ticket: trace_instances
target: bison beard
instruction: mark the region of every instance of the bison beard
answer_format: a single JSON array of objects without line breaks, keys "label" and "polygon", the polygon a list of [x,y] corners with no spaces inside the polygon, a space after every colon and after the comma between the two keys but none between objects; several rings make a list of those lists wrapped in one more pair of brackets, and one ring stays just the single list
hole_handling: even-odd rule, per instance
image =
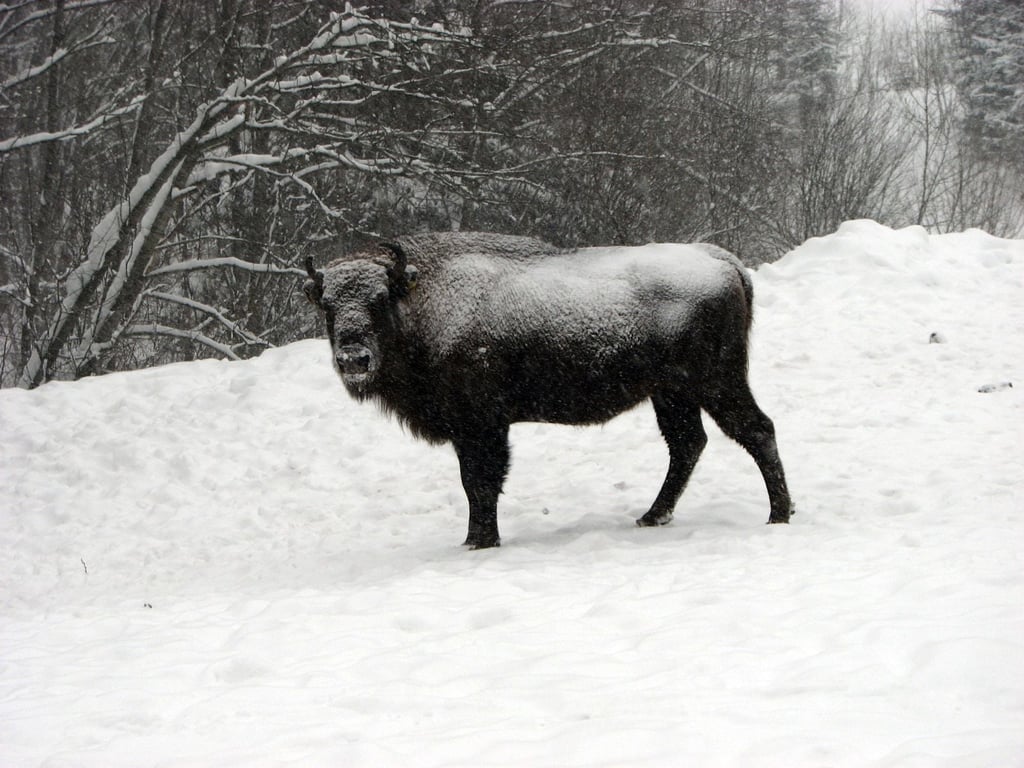
[{"label": "bison beard", "polygon": [[468,547],[498,547],[497,504],[509,466],[508,430],[512,422],[535,421],[581,425],[601,423],[649,398],[670,454],[669,470],[654,503],[636,524],[650,526],[667,524],[707,441],[700,418],[703,409],[754,458],[764,478],[770,501],[769,523],[788,523],[792,507],[771,421],[757,406],[747,382],[747,343],[752,314],[752,284],[736,257],[712,245],[655,245],[638,248],[593,248],[569,252],[534,239],[481,233],[444,233],[409,237],[336,260],[319,272],[307,258],[306,296],[325,313],[336,370],[352,397],[372,400],[401,419],[419,438],[454,445],[469,506]]}]

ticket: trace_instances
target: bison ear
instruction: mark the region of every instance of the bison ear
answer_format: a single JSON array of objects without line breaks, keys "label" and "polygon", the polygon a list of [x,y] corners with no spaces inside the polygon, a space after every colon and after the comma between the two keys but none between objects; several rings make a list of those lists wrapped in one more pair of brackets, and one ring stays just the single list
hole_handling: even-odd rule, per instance
[{"label": "bison ear", "polygon": [[306,280],[303,286],[303,291],[309,302],[319,307],[322,296],[322,290],[318,289],[313,280]]},{"label": "bison ear", "polygon": [[405,270],[405,279],[407,290],[410,291],[416,287],[418,279],[418,269],[413,265],[408,265]]},{"label": "bison ear", "polygon": [[416,285],[418,271],[415,266],[408,264],[408,257],[403,247],[399,244],[391,242],[380,242],[379,247],[390,254],[393,258],[393,263],[387,270],[392,293],[399,298],[406,296]]},{"label": "bison ear", "polygon": [[314,269],[312,256],[307,256],[305,260],[305,266],[309,279],[304,282],[303,290],[308,300],[313,304],[320,308],[323,295],[323,285],[324,277],[323,272]]}]

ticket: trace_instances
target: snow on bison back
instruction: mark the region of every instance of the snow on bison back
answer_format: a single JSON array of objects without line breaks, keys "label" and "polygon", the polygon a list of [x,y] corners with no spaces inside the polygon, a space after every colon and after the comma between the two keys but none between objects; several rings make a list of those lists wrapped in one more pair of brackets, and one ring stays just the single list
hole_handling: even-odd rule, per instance
[{"label": "snow on bison back", "polygon": [[525,420],[579,425],[601,423],[650,397],[671,456],[667,476],[651,508],[636,522],[644,526],[667,524],[707,440],[699,417],[702,408],[753,456],[765,480],[770,500],[770,523],[789,522],[791,503],[771,421],[757,406],[747,382],[747,344],[752,315],[752,284],[742,264],[730,253],[708,244],[591,248],[565,252],[536,239],[484,233],[439,233],[406,237],[339,258],[319,272],[307,258],[306,296],[324,312],[336,370],[349,393],[359,400],[370,399],[399,417],[416,435],[434,443],[453,443],[470,509],[467,545],[476,548],[498,546],[497,503],[509,465],[508,425]]}]

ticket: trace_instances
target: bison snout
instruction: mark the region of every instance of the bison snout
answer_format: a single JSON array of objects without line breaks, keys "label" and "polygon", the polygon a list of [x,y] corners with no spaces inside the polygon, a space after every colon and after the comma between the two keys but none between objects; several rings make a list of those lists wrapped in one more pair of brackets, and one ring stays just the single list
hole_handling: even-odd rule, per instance
[{"label": "bison snout", "polygon": [[335,357],[339,368],[342,373],[349,375],[365,374],[369,372],[373,358],[371,351],[363,345],[348,345],[337,350]]}]

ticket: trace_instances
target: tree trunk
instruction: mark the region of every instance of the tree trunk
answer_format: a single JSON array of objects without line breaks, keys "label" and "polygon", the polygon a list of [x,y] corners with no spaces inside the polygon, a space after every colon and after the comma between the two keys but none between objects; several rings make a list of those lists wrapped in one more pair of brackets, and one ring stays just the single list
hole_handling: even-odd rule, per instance
[{"label": "tree trunk", "polygon": [[[40,314],[42,298],[40,294],[41,271],[57,243],[63,211],[61,189],[62,183],[61,142],[47,142],[41,149],[41,173],[38,196],[40,203],[36,214],[29,222],[29,252],[25,261],[26,275],[26,294],[20,332],[18,369],[23,371],[31,356],[33,344],[36,338],[35,327]],[[50,68],[46,76],[44,131],[55,132],[59,127],[61,65],[57,64]],[[64,44],[66,35],[64,24],[64,0],[56,0],[53,18],[53,30],[49,55],[53,56]]]}]

